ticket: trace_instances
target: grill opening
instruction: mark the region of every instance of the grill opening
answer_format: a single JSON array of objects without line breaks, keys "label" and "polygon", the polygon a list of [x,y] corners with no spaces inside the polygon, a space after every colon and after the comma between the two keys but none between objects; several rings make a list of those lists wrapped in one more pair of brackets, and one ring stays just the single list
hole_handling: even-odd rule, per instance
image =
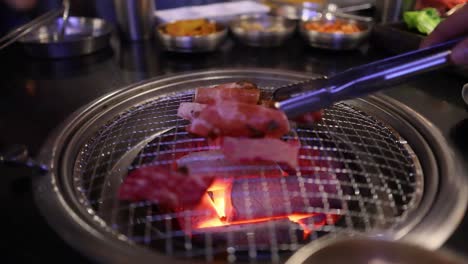
[{"label": "grill opening", "polygon": [[[287,171],[287,177],[268,177],[268,173],[288,170],[280,167],[262,168],[260,174],[237,178],[228,175],[233,171],[220,172],[220,182],[202,198],[209,204],[214,204],[222,197],[228,197],[238,219],[227,220],[228,209],[201,205],[194,208],[178,210],[169,210],[150,202],[128,202],[119,200],[117,196],[119,186],[130,171],[145,166],[174,161],[180,153],[187,153],[214,150],[203,144],[204,139],[189,135],[184,128],[188,123],[176,116],[179,103],[193,101],[193,90],[154,99],[130,109],[118,116],[104,127],[82,147],[74,170],[74,187],[82,205],[93,215],[101,220],[117,236],[135,244],[176,257],[210,261],[223,260],[230,262],[249,261],[281,262],[302,245],[328,234],[347,233],[393,232],[404,222],[408,213],[417,208],[422,193],[423,183],[422,171],[415,155],[406,141],[391,128],[370,115],[343,102],[325,110],[323,120],[311,126],[298,126],[293,128],[293,133],[301,142],[300,160],[305,164],[295,171]],[[200,224],[199,219],[207,219],[219,218],[215,224]],[[304,209],[300,215],[293,211],[294,206]],[[232,168],[237,171],[250,168]]]}]

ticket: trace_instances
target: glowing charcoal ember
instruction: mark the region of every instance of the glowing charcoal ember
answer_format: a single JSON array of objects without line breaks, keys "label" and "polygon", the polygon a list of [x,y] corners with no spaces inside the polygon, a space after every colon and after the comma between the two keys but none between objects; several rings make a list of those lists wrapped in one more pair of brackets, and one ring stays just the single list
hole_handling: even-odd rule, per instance
[{"label": "glowing charcoal ember", "polygon": [[[299,242],[308,237],[311,233],[325,225],[334,223],[340,218],[334,215],[326,215],[319,213],[301,213],[276,215],[268,217],[262,217],[243,220],[230,220],[228,215],[236,215],[236,209],[232,205],[232,193],[233,181],[216,179],[208,189],[207,193],[203,196],[199,204],[198,204],[189,211],[185,211],[184,215],[177,218],[182,231],[196,239],[197,235],[211,233],[215,240],[229,239],[234,244],[238,246],[244,245],[248,245],[248,241],[246,237],[247,233],[255,233],[255,241],[259,244],[263,244],[268,245],[272,240],[272,234],[276,239],[276,243],[291,243],[293,240]],[[224,235],[230,233],[228,238]]]},{"label": "glowing charcoal ember", "polygon": [[[232,208],[230,198],[230,189],[232,185],[232,180],[229,179],[225,180],[216,179],[209,188],[208,188],[198,204],[191,208],[190,207],[191,214],[188,222],[187,219],[178,218],[179,223],[184,231],[191,234],[191,230],[204,229],[202,228],[210,227],[223,226],[227,215],[232,213]],[[214,191],[216,194],[212,195]]]},{"label": "glowing charcoal ember", "polygon": [[224,137],[222,145],[222,149],[224,154],[228,160],[240,162],[245,161],[273,161],[287,164],[293,168],[296,168],[298,164],[298,156],[300,145],[298,141],[286,142],[279,139],[269,138],[257,139]]},{"label": "glowing charcoal ember", "polygon": [[244,103],[249,104],[257,104],[260,98],[260,91],[254,83],[248,82],[236,82],[234,83],[228,83],[219,85],[212,88],[197,88],[195,95],[195,102],[203,104],[212,104],[219,103],[224,101],[228,101]]},{"label": "glowing charcoal ember", "polygon": [[224,102],[221,104],[215,105],[211,105],[202,110],[198,117],[193,119],[191,124],[187,127],[187,131],[194,134],[205,137],[229,136],[236,137],[266,137],[279,138],[290,131],[288,120],[284,113],[277,110],[266,108],[261,106],[242,103],[230,102]]},{"label": "glowing charcoal ember", "polygon": [[193,231],[192,236],[193,240],[203,243],[207,234],[211,235],[214,244],[226,244],[233,247],[237,250],[248,250],[254,243],[257,250],[270,250],[273,245],[301,243],[306,242],[307,235],[305,235],[305,232],[299,224],[290,221],[286,218],[250,223],[242,223],[213,227],[209,227],[201,229],[197,229]]},{"label": "glowing charcoal ember", "polygon": [[231,205],[232,204],[231,199],[231,192],[233,180],[231,177],[231,179],[215,180],[212,185],[208,188],[207,193],[212,203],[212,206],[216,209],[217,218],[222,221],[226,220],[228,216],[233,214],[233,209]]},{"label": "glowing charcoal ember", "polygon": [[291,214],[296,214],[311,213],[327,207],[334,208],[340,208],[342,204],[334,199],[328,198],[328,194],[337,194],[336,182],[319,180],[311,178],[304,178],[296,176],[289,176],[280,178],[270,178],[266,179],[260,178],[251,178],[237,179],[233,182],[231,198],[235,213],[231,221],[241,221],[276,216],[283,216]]},{"label": "glowing charcoal ember", "polygon": [[313,232],[317,230],[319,230],[328,225],[330,226],[333,225],[341,219],[341,215],[331,214],[317,213],[310,217],[302,217],[300,214],[299,216],[293,215],[288,217],[290,220],[300,225],[304,232],[305,237],[309,236]]},{"label": "glowing charcoal ember", "polygon": [[[183,231],[188,232],[220,232],[237,228],[247,224],[262,224],[267,221],[287,220],[299,224],[303,237],[324,225],[332,224],[338,220],[338,216],[313,212],[314,208],[319,212],[325,208],[334,209],[341,208],[341,201],[326,198],[328,194],[336,194],[339,182],[330,174],[314,171],[312,166],[327,165],[313,160],[314,155],[319,155],[321,151],[315,151],[311,149],[303,149],[302,154],[309,159],[305,159],[301,163],[306,169],[303,174],[311,173],[302,178],[295,176],[286,176],[284,171],[279,171],[272,176],[258,171],[250,176],[244,175],[233,178],[217,178],[208,189],[198,205],[190,209],[196,213],[183,223],[179,218]],[[219,152],[215,152],[219,159],[221,157]],[[218,227],[226,227],[230,225],[229,229]],[[207,153],[201,155],[206,157]]]},{"label": "glowing charcoal ember", "polygon": [[186,120],[192,120],[192,119],[197,117],[202,110],[208,105],[204,104],[187,102],[182,102],[179,107],[178,109],[177,116],[178,116]]}]

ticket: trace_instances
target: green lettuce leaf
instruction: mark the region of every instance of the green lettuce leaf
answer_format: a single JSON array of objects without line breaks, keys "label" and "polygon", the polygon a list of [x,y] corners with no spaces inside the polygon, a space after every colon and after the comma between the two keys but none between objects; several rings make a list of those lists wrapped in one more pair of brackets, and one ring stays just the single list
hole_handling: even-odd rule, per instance
[{"label": "green lettuce leaf", "polygon": [[442,20],[440,16],[438,11],[434,8],[427,8],[420,11],[409,11],[404,13],[403,18],[408,27],[411,29],[415,28],[421,33],[429,35],[437,26]]}]

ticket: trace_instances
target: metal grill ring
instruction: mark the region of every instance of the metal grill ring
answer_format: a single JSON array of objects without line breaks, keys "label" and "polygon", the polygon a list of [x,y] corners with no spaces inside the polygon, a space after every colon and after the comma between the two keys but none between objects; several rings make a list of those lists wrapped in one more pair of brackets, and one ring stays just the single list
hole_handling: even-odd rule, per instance
[{"label": "metal grill ring", "polygon": [[[274,87],[305,78],[299,74],[261,70],[249,71],[230,70],[181,76],[144,84],[96,102],[85,111],[77,114],[54,142],[56,157],[47,156],[57,172],[51,176],[52,181],[43,180],[38,189],[39,204],[50,204],[50,199],[60,208],[42,207],[51,220],[55,214],[67,220],[63,232],[97,231],[75,236],[69,242],[104,261],[126,262],[135,258],[142,262],[151,262],[155,258],[178,261],[192,261],[261,262],[283,262],[301,246],[322,236],[340,234],[361,234],[385,236],[391,239],[398,239],[412,234],[412,229],[420,224],[435,200],[438,180],[435,158],[421,138],[406,122],[365,101],[354,101],[339,103],[326,110],[322,121],[312,126],[296,126],[293,132],[300,140],[303,149],[317,151],[320,155],[300,155],[299,159],[318,161],[309,170],[314,172],[315,177],[303,177],[299,172],[296,176],[297,191],[288,191],[288,182],[281,181],[275,192],[271,190],[269,179],[261,173],[254,181],[243,181],[238,187],[241,194],[239,201],[246,205],[246,216],[253,215],[252,204],[260,193],[267,200],[265,210],[271,213],[279,206],[290,212],[290,198],[297,197],[307,200],[313,197],[322,201],[321,206],[310,205],[307,210],[327,217],[318,220],[322,225],[308,224],[312,231],[308,236],[302,236],[303,227],[290,221],[271,220],[256,224],[230,226],[210,232],[201,231],[189,234],[181,228],[179,220],[190,222],[193,217],[205,214],[202,210],[164,211],[155,203],[120,201],[117,196],[118,188],[131,169],[172,161],[157,159],[161,155],[181,151],[174,146],[183,142],[204,141],[187,133],[184,128],[187,122],[176,116],[179,103],[193,101],[193,88],[246,79],[257,83],[267,95]],[[117,250],[99,251],[83,242],[93,238],[95,242]],[[285,204],[277,205],[268,200],[280,195]],[[313,183],[320,190],[312,192],[303,186]],[[331,184],[338,190],[332,193],[324,191]],[[198,148],[183,150],[188,152],[207,150]],[[56,191],[43,195],[50,188]]]}]

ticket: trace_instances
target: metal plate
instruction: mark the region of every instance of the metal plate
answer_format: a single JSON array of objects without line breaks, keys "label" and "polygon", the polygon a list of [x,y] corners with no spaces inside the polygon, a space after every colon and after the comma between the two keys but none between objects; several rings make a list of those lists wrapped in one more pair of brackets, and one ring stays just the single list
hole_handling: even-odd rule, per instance
[{"label": "metal plate", "polygon": [[[190,262],[216,259],[221,255],[214,251],[213,241],[208,238],[202,242],[202,251],[186,250],[195,248],[184,243],[182,249],[176,247],[173,233],[159,229],[152,224],[170,219],[171,215],[158,213],[150,203],[120,204],[114,194],[115,188],[126,173],[114,174],[116,170],[124,168],[133,155],[138,156],[142,148],[163,130],[182,124],[174,115],[180,100],[191,100],[190,88],[246,79],[256,82],[261,87],[267,89],[311,77],[295,73],[267,70],[249,69],[204,72],[164,78],[133,86],[109,95],[91,104],[74,115],[58,132],[44,148],[42,159],[53,168],[51,175],[38,181],[36,196],[40,207],[51,223],[69,242],[89,255],[104,262],[122,262],[130,261],[151,262],[157,259],[175,262],[189,256]],[[407,109],[396,111],[382,103],[375,104],[370,101],[357,100],[334,106],[326,111],[324,122],[298,132],[305,146],[314,146],[313,141],[333,140],[336,155],[324,157],[338,159],[345,164],[356,166],[345,170],[351,180],[339,182],[352,188],[354,193],[337,197],[345,204],[353,200],[357,203],[353,208],[334,212],[342,215],[342,223],[324,225],[321,233],[357,232],[394,239],[410,238],[415,241],[426,243],[428,247],[437,247],[450,233],[459,218],[429,219],[423,218],[441,208],[432,208],[444,189],[452,189],[449,194],[443,193],[445,201],[467,201],[459,198],[460,193],[457,187],[443,181],[458,182],[450,155],[440,155],[440,145],[444,145],[443,139],[424,121]],[[270,248],[266,255],[249,244],[246,251],[227,246],[220,258],[228,261],[266,257],[266,261],[283,261],[300,243],[287,243],[284,247]],[[434,230],[434,226],[441,226],[436,237],[428,240],[418,234]],[[460,205],[454,202],[445,215],[460,215]],[[117,212],[117,221],[108,218],[108,212]],[[344,156],[345,151],[354,153],[354,159]],[[150,247],[154,241],[160,241],[163,246]],[[182,236],[182,242],[193,242],[186,236]],[[309,238],[314,239],[320,235],[318,231]],[[314,145],[320,149],[327,145]],[[439,171],[445,176],[439,178]],[[431,138],[428,145],[427,137]]]}]

